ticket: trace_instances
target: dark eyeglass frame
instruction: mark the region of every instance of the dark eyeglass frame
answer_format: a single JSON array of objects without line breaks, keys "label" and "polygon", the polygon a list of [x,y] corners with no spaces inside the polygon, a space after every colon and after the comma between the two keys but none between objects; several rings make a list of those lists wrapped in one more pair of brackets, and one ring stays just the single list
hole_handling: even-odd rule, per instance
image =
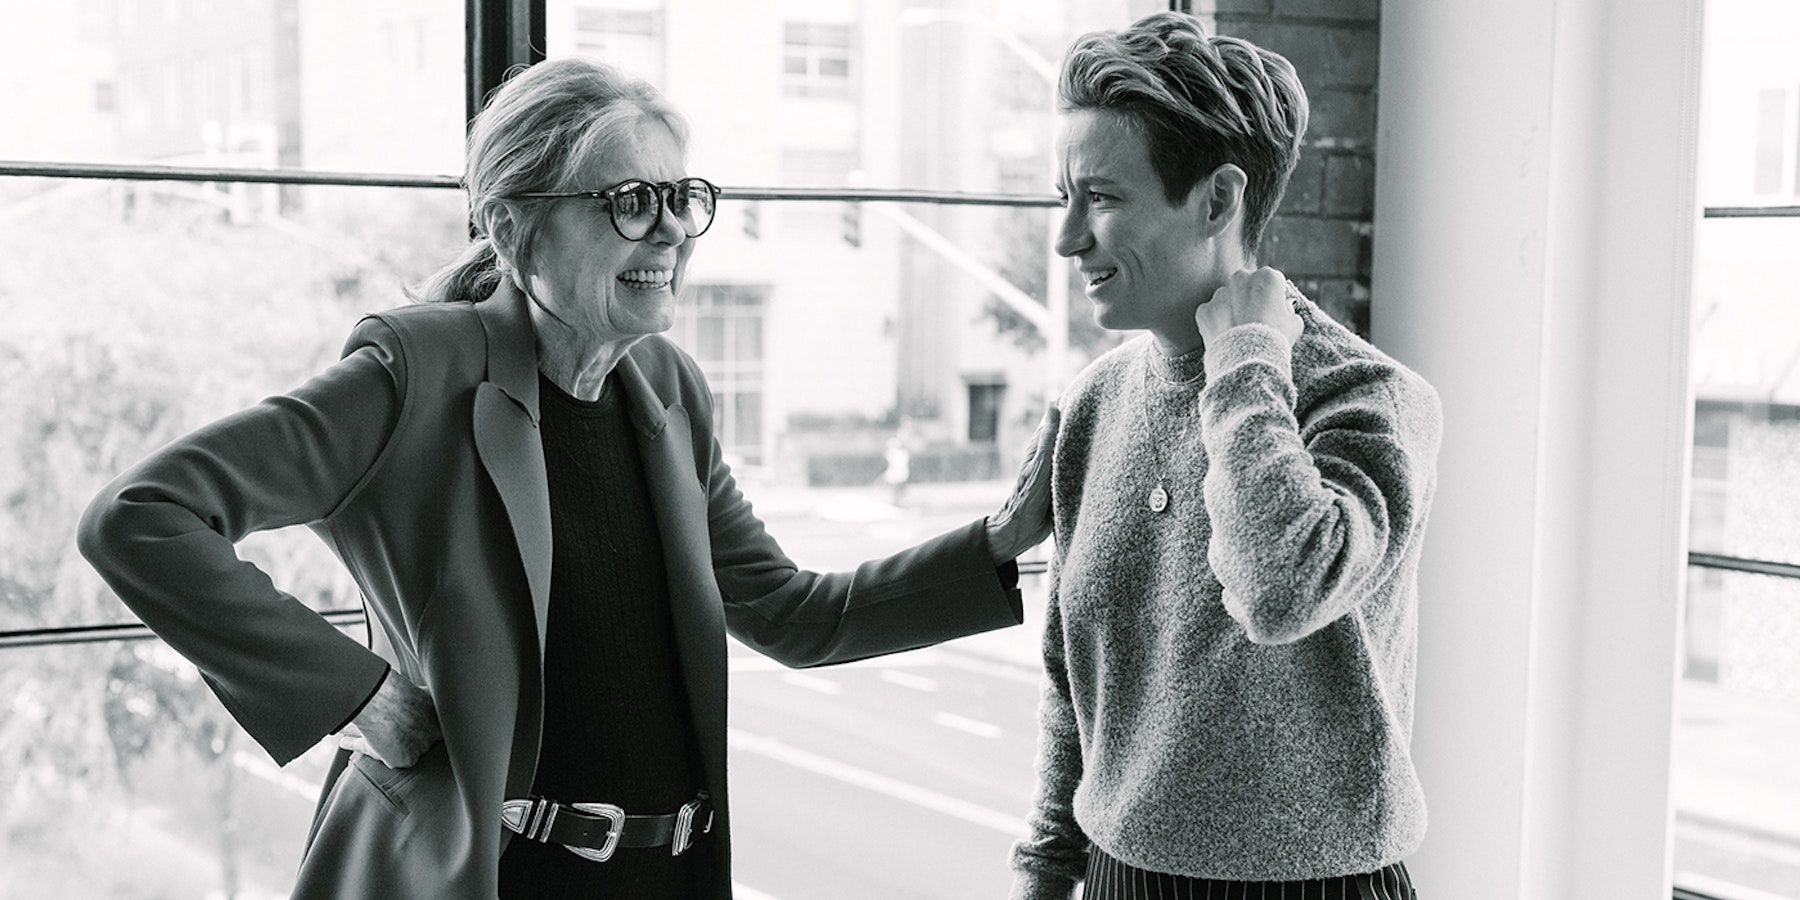
[{"label": "dark eyeglass frame", "polygon": [[[717,201],[723,192],[718,186],[703,178],[689,177],[673,181],[653,182],[640,179],[629,179],[606,189],[562,192],[528,192],[515,195],[515,199],[554,199],[585,198],[604,203],[612,226],[621,238],[634,242],[646,240],[659,229],[678,189],[685,194],[694,184],[704,187],[711,198],[712,214],[704,226],[694,233],[689,233],[683,227],[683,235],[689,239],[697,238],[705,233],[716,219]],[[651,187],[656,209],[655,218],[642,235],[632,237],[624,231],[619,222],[617,197],[644,186]]]}]

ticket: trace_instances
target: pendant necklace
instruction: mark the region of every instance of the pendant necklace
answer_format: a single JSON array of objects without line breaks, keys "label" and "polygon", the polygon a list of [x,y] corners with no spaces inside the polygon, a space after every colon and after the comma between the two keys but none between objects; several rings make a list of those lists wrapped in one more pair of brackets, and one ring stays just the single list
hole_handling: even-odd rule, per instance
[{"label": "pendant necklace", "polygon": [[[1147,354],[1145,358],[1144,375],[1145,395],[1143,404],[1138,408],[1138,414],[1144,425],[1144,433],[1149,440],[1152,458],[1155,464],[1155,481],[1146,498],[1146,506],[1152,513],[1161,514],[1169,507],[1171,496],[1164,483],[1164,478],[1167,468],[1159,442],[1148,415],[1144,410],[1156,399],[1157,392],[1153,384],[1153,370],[1154,360]],[[1184,404],[1181,428],[1175,439],[1177,446],[1185,445],[1185,437],[1192,420],[1191,411],[1186,409]],[[1200,373],[1186,380],[1172,383],[1176,388],[1191,386],[1205,374],[1203,368]],[[1153,346],[1148,353],[1157,352]]]}]

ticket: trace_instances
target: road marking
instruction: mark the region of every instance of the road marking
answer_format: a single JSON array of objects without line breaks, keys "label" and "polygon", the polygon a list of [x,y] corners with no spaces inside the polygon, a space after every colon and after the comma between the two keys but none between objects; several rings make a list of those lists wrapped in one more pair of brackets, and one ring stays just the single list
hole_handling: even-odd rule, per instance
[{"label": "road marking", "polygon": [[944,651],[935,662],[945,666],[979,673],[1021,684],[1040,686],[1042,678],[1041,671],[1016,663],[1002,661],[961,652]]},{"label": "road marking", "polygon": [[841,693],[841,686],[835,682],[825,678],[793,672],[783,675],[783,681],[794,686],[824,694],[833,695]]},{"label": "road marking", "polygon": [[1027,825],[1022,819],[970,803],[966,801],[846,764],[787,744],[777,738],[753,735],[734,728],[727,730],[732,748],[754,753],[947,815],[1018,838],[1028,835]]},{"label": "road marking", "polygon": [[733,882],[733,894],[734,900],[778,900],[773,895],[750,888],[740,883]]},{"label": "road marking", "polygon": [[[840,668],[852,670],[907,668],[921,668],[942,664],[942,653],[929,649],[921,649],[843,664]],[[792,667],[786,666],[768,657],[757,654],[733,654],[728,659],[728,669],[731,673],[770,671],[790,671]]]},{"label": "road marking", "polygon": [[945,712],[939,712],[933,715],[932,721],[937,724],[978,736],[991,739],[1000,737],[1003,732],[999,726],[986,722],[972,719]]},{"label": "road marking", "polygon": [[924,692],[936,692],[940,683],[933,679],[908,672],[894,669],[882,669],[879,675],[880,679],[889,683]]}]

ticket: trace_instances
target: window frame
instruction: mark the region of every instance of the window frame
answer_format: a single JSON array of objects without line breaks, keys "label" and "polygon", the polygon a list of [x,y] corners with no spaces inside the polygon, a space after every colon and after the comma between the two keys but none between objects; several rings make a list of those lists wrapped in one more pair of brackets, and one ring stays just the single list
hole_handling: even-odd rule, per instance
[{"label": "window frame", "polygon": [[[0,161],[0,176],[139,181],[179,181],[461,189],[457,176],[406,175],[285,169],[257,169]],[[465,0],[466,36],[465,109],[471,119],[513,66],[542,61],[546,29],[546,0]],[[743,201],[839,200],[854,203],[882,201],[994,205],[1025,207],[1058,205],[1052,196],[905,190],[834,189],[742,186],[725,188],[725,195]],[[0,652],[15,647],[150,639],[156,636],[135,621],[0,631]],[[1800,580],[1800,565],[1689,550],[1686,565],[1702,569],[1747,572]],[[1706,207],[1702,212],[1704,218],[1800,217],[1800,205]],[[109,86],[113,105],[121,104],[130,92],[145,92],[153,73],[129,70]],[[224,79],[224,93],[211,101],[228,105],[247,100],[237,88],[236,59],[228,57],[214,61]],[[320,614],[336,626],[364,625],[362,609],[328,610]],[[1718,900],[1693,890],[1675,886],[1672,900]],[[1784,177],[1800,183],[1800,160],[1783,159]],[[1193,12],[1192,0],[1169,0],[1170,10]],[[1025,563],[1021,571],[1042,573],[1044,563]],[[854,85],[857,75],[853,61],[849,81]],[[1787,94],[1789,108],[1800,93]]]}]

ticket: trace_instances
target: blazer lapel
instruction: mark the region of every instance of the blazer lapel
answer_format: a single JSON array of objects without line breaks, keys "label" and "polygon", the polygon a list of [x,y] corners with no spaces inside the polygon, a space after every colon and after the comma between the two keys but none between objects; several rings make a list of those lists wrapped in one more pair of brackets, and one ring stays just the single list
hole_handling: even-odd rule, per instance
[{"label": "blazer lapel", "polygon": [[525,300],[510,284],[505,284],[490,298],[475,305],[486,334],[488,379],[477,387],[473,413],[473,428],[478,455],[506,510],[531,593],[540,654],[548,618],[552,550],[548,487],[540,435],[535,340]]},{"label": "blazer lapel", "polygon": [[687,410],[679,403],[663,406],[661,398],[629,354],[618,367],[646,471],[668,573],[672,611],[680,662],[698,734],[705,752],[708,774],[716,786],[723,787],[726,681],[723,609],[711,564],[708,499],[705,484],[696,469],[694,437]]}]

